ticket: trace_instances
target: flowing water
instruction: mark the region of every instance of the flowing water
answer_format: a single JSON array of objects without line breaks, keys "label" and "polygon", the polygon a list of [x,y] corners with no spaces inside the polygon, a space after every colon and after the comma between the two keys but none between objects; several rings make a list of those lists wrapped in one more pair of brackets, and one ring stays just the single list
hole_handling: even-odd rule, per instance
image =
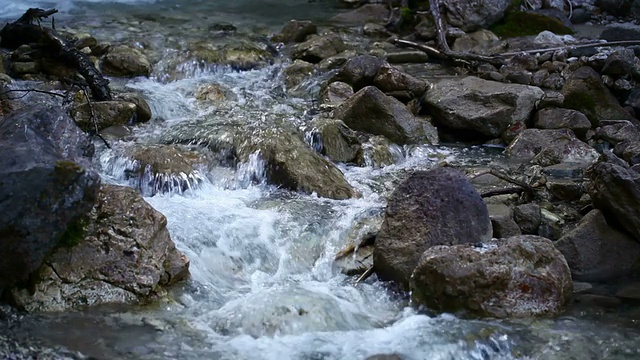
[{"label": "flowing water", "polygon": [[[264,183],[261,160],[255,155],[245,165],[205,167],[185,185],[145,199],[168,218],[168,227],[177,247],[191,259],[191,279],[172,291],[172,299],[153,306],[105,308],[61,314],[29,315],[14,332],[102,359],[364,359],[371,355],[397,353],[405,359],[636,359],[640,357],[640,333],[633,322],[610,316],[573,311],[561,318],[549,320],[487,321],[460,319],[448,314],[435,316],[412,309],[405,295],[395,293],[373,278],[358,284],[333,266],[334,253],[378,225],[388,195],[406,170],[430,168],[440,161],[473,166],[499,160],[499,156],[477,148],[416,146],[394,148],[399,163],[382,168],[339,165],[349,181],[363,196],[357,199],[338,201],[284,191]],[[194,33],[206,13],[207,21],[225,21],[267,31],[279,28],[288,18],[317,18],[319,22],[336,12],[329,1],[132,1],[45,1],[1,0],[0,18],[16,18],[27,6],[58,6],[68,27],[77,26],[104,39],[141,39],[155,46],[158,56],[151,79],[113,80],[114,87],[139,91],[149,100],[155,119],[134,131],[131,137],[138,144],[162,143],[195,129],[205,143],[209,132],[227,125],[262,128],[286,125],[306,130],[314,108],[312,97],[318,90],[319,78],[304,84],[307,96],[289,96],[282,81],[282,68],[289,62],[283,58],[264,68],[245,72],[186,61],[177,65],[179,76],[167,77],[175,44],[203,35]],[[133,185],[125,174],[134,164],[127,155],[125,142],[113,141],[111,151],[97,144],[96,162],[106,182]],[[204,84],[222,84],[236,95],[224,105],[205,105],[195,100],[195,89]],[[141,12],[164,21],[154,21],[147,27],[139,21]],[[143,195],[155,193],[142,184]],[[175,19],[180,26],[163,26]]]}]

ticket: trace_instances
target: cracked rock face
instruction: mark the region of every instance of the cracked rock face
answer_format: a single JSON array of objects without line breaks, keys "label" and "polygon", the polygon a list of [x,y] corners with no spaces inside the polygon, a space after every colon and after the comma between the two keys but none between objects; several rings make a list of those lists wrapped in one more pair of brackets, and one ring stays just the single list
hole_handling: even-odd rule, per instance
[{"label": "cracked rock face", "polygon": [[166,218],[154,209],[133,189],[126,187],[107,185],[100,190],[97,204],[91,212],[87,221],[79,226],[76,245],[58,248],[38,270],[37,279],[30,289],[13,288],[10,292],[17,306],[28,311],[60,311],[72,308],[105,304],[139,303],[162,294],[162,287],[170,285],[188,276],[188,259],[176,249],[166,227]]}]

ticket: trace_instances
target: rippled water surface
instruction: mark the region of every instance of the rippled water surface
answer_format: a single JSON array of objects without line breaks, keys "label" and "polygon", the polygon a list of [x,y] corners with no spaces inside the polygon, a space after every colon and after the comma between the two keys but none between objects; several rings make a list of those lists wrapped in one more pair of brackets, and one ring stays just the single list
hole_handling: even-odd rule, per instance
[{"label": "rippled water surface", "polygon": [[[453,164],[484,165],[500,159],[500,155],[477,148],[415,146],[394,148],[399,164],[380,168],[339,165],[349,181],[363,196],[357,199],[339,201],[292,193],[262,183],[261,159],[254,157],[244,164],[203,169],[187,190],[145,197],[148,202],[167,217],[172,238],[191,261],[191,279],[173,291],[172,300],[144,308],[104,308],[72,313],[28,316],[16,332],[102,358],[159,359],[363,359],[370,355],[396,353],[407,359],[640,359],[640,334],[633,323],[574,311],[557,320],[481,321],[459,319],[450,315],[432,316],[412,310],[403,294],[395,294],[374,278],[358,284],[333,266],[332,260],[336,252],[379,224],[387,196],[408,169],[428,169],[443,160]],[[172,44],[181,44],[185,39],[204,38],[197,30],[199,21],[223,21],[235,23],[239,32],[259,31],[263,36],[292,18],[326,19],[339,11],[331,1],[161,1],[42,1],[0,0],[0,18],[15,18],[28,6],[59,7],[61,20],[97,34],[100,40],[119,39],[146,41],[155,46],[156,68],[151,79],[113,80],[113,87],[140,91],[150,103],[155,119],[134,131],[133,137],[139,144],[156,144],[192,131],[205,139],[226,125],[258,130],[282,125],[306,130],[314,109],[313,96],[318,90],[318,80],[309,80],[302,95],[288,96],[282,80],[282,69],[289,61],[283,58],[262,69],[239,72],[232,69],[184,62],[179,76],[169,80],[164,70],[174,58]],[[96,162],[106,182],[132,185],[124,174],[133,165],[123,142],[114,141],[112,151],[99,146]],[[236,96],[223,105],[205,105],[195,100],[195,89],[212,82],[229,88]]]}]

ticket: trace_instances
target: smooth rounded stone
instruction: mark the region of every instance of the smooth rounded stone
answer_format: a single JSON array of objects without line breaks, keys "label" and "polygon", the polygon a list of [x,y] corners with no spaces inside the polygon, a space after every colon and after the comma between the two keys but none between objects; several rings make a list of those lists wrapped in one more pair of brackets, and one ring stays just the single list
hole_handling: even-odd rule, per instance
[{"label": "smooth rounded stone", "polygon": [[330,82],[339,81],[346,83],[352,86],[354,91],[357,91],[367,86],[373,85],[373,82],[378,72],[385,63],[385,61],[378,57],[370,55],[359,55],[348,60],[336,75],[331,78]]},{"label": "smooth rounded stone", "polygon": [[354,93],[353,88],[348,84],[340,81],[336,81],[331,83],[325,88],[321,92],[320,97],[320,101],[322,104],[334,106],[339,105],[351,97]]},{"label": "smooth rounded stone", "polygon": [[443,167],[430,170],[413,172],[393,193],[389,199],[383,224],[376,237],[374,255],[374,268],[380,279],[394,281],[405,289],[409,289],[409,280],[423,252],[433,246],[445,244],[450,245],[483,241],[491,239],[493,232],[487,206],[469,180],[458,170]]},{"label": "smooth rounded stone", "polygon": [[609,90],[603,83],[599,74],[592,68],[588,66],[582,66],[573,72],[565,82],[561,90],[565,98],[563,107],[577,110],[585,114],[589,119],[594,127],[599,125],[600,121],[604,119],[618,119],[629,120],[631,116],[619,103]]},{"label": "smooth rounded stone", "polygon": [[[98,131],[115,125],[124,125],[130,123],[136,114],[137,108],[136,104],[126,101],[119,100],[110,101],[92,102],[91,104],[85,103],[74,106],[71,111],[72,115],[79,127],[85,131],[95,131],[97,126]],[[92,110],[95,117],[92,116]]]},{"label": "smooth rounded stone", "polygon": [[241,162],[248,162],[252,154],[257,154],[264,163],[266,181],[271,184],[277,185],[290,190],[317,194],[317,196],[341,200],[351,198],[358,195],[357,191],[348,183],[343,174],[334,164],[307,146],[296,134],[281,128],[273,128],[253,132],[248,139],[241,144],[236,146],[236,152]]},{"label": "smooth rounded stone", "polygon": [[601,73],[605,75],[618,76],[625,76],[630,73],[631,73],[635,66],[635,59],[636,59],[634,51],[631,49],[625,49],[621,50],[615,50],[608,56],[606,61],[603,66]]},{"label": "smooth rounded stone", "polygon": [[315,149],[333,161],[347,163],[361,163],[363,154],[362,145],[355,132],[347,127],[342,120],[320,118],[313,121],[313,128],[312,132],[316,141],[313,145]]},{"label": "smooth rounded stone", "polygon": [[551,194],[556,198],[560,200],[568,201],[572,201],[577,200],[581,198],[585,191],[581,183],[576,183],[575,181],[568,179],[548,179],[545,185]]},{"label": "smooth rounded stone", "polygon": [[632,170],[607,162],[599,162],[591,167],[587,175],[591,180],[591,186],[589,186],[589,193],[596,208],[601,210],[606,217],[610,217],[616,220],[619,225],[630,233],[635,239],[640,240],[640,199],[640,174]]},{"label": "smooth rounded stone", "polygon": [[586,9],[582,8],[577,8],[572,11],[574,12],[573,13],[571,19],[570,19],[573,24],[583,24],[591,20],[592,13]]},{"label": "smooth rounded stone", "polygon": [[152,117],[152,112],[150,106],[146,100],[141,94],[137,93],[130,92],[128,93],[122,93],[117,96],[118,98],[136,105],[136,117],[135,121],[141,123],[148,122]]},{"label": "smooth rounded stone", "polygon": [[448,24],[458,27],[465,31],[474,31],[480,28],[488,28],[503,18],[506,11],[511,4],[510,0],[486,0],[482,1],[468,0],[462,0],[458,1],[446,1],[441,4],[441,8],[444,12]]},{"label": "smooth rounded stone", "polygon": [[282,29],[279,33],[273,36],[271,40],[275,42],[292,43],[299,43],[305,41],[309,35],[317,34],[317,26],[313,22],[306,20],[290,20]]},{"label": "smooth rounded stone", "polygon": [[383,64],[378,71],[372,83],[379,89],[386,93],[402,91],[406,91],[409,92],[412,98],[421,96],[426,90],[428,85],[426,81],[418,79],[387,64]]},{"label": "smooth rounded stone", "polygon": [[373,86],[368,86],[360,90],[334,110],[334,118],[343,120],[346,125],[353,130],[362,131],[375,135],[382,135],[397,144],[420,143],[428,143],[430,140],[427,134],[432,133],[433,124],[415,117],[404,104],[392,97],[386,95],[380,90]]},{"label": "smooth rounded stone", "polygon": [[640,268],[640,243],[628,235],[618,231],[608,225],[603,214],[596,208],[583,217],[575,228],[564,235],[554,244],[563,254],[571,270],[573,279],[581,281],[604,281],[631,274]]},{"label": "smooth rounded stone", "polygon": [[92,169],[90,160],[94,152],[93,144],[61,107],[35,104],[11,112],[0,121],[0,196],[0,238],[0,289],[10,286],[29,277],[32,272],[39,268],[48,254],[66,240],[68,234],[74,227],[92,208],[96,200],[100,184],[100,176]]},{"label": "smooth rounded stone", "polygon": [[499,204],[489,203],[487,206],[492,225],[494,238],[505,238],[522,234],[518,224],[513,219],[513,212],[511,208],[504,204]]},{"label": "smooth rounded stone", "polygon": [[534,203],[525,204],[519,205],[513,208],[513,216],[514,220],[520,228],[523,234],[536,234],[539,226],[542,221],[542,216],[541,209],[539,205]]},{"label": "smooth rounded stone", "polygon": [[145,76],[149,76],[151,72],[151,65],[145,55],[138,50],[124,46],[117,46],[109,49],[109,52],[103,57],[101,69],[105,75],[125,77]]},{"label": "smooth rounded stone", "polygon": [[88,306],[143,302],[162,293],[162,288],[178,282],[188,276],[189,262],[183,254],[176,249],[166,227],[166,218],[152,207],[132,188],[105,184],[100,191],[96,205],[77,231],[73,244],[58,248],[47,258],[46,265],[40,269],[32,295],[28,289],[15,288],[11,290],[12,299],[19,308],[29,311],[60,311]]},{"label": "smooth rounded stone", "polygon": [[424,252],[411,278],[412,301],[438,311],[451,312],[460,311],[482,317],[511,318],[541,316],[556,316],[562,313],[572,296],[573,284],[568,266],[564,258],[549,239],[530,235],[521,235],[503,239],[492,239],[479,244],[467,244],[448,246],[434,246]]},{"label": "smooth rounded stone", "polygon": [[362,144],[363,152],[363,159],[364,165],[375,168],[380,168],[397,163],[403,160],[404,156],[401,149],[398,145],[392,144],[383,136],[373,136],[368,139],[368,141]]},{"label": "smooth rounded stone", "polygon": [[307,40],[294,46],[291,53],[292,60],[298,59],[313,63],[319,63],[321,60],[326,59],[348,49],[338,34],[328,34],[326,35],[320,35],[312,36]]},{"label": "smooth rounded stone", "polygon": [[392,64],[413,63],[424,63],[429,60],[429,56],[425,53],[421,51],[398,51],[392,52],[387,53],[385,58],[387,62]]},{"label": "smooth rounded stone", "polygon": [[590,146],[576,138],[573,132],[567,129],[525,129],[511,142],[505,151],[506,157],[527,161],[532,160],[541,154],[547,156],[551,156],[558,159],[556,163],[565,162],[570,162],[590,164],[596,161],[599,157],[598,152]]},{"label": "smooth rounded stone", "polygon": [[467,33],[455,39],[451,50],[458,52],[466,52],[483,53],[487,50],[496,45],[496,43],[500,41],[500,38],[490,31],[485,29],[481,29],[472,33]]},{"label": "smooth rounded stone", "polygon": [[638,300],[640,300],[640,282],[636,282],[625,286],[616,292],[616,296],[623,299]]},{"label": "smooth rounded stone", "polygon": [[543,98],[544,92],[539,88],[531,86],[503,83],[485,80],[475,77],[467,77],[461,80],[443,80],[433,84],[423,97],[423,101],[436,120],[436,125],[441,125],[450,129],[471,131],[494,138],[500,137],[507,128],[515,122],[528,120],[537,102]]},{"label": "smooth rounded stone", "polygon": [[351,25],[360,26],[366,23],[384,23],[387,19],[389,11],[384,4],[364,4],[356,9],[336,15],[328,21],[335,23],[339,25]]},{"label": "smooth rounded stone", "polygon": [[579,138],[584,139],[587,132],[591,127],[591,123],[587,117],[582,113],[576,110],[559,108],[546,108],[540,110],[535,114],[533,122],[534,127],[544,129],[571,129]]}]

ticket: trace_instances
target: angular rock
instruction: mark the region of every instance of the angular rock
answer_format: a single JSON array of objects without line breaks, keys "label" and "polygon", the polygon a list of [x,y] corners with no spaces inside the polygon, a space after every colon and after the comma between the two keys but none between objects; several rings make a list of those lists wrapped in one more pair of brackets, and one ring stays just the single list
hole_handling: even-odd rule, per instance
[{"label": "angular rock", "polygon": [[527,121],[537,102],[544,97],[544,92],[537,87],[513,84],[506,84],[498,82],[485,80],[475,77],[467,77],[461,80],[444,80],[434,84],[423,97],[423,101],[434,116],[435,123],[454,130],[465,130],[475,132],[489,137],[498,138],[510,125],[520,121]]},{"label": "angular rock", "polygon": [[455,40],[451,50],[458,52],[466,52],[483,53],[487,50],[496,45],[500,40],[495,34],[490,31],[485,29],[482,29],[475,32],[463,35]]},{"label": "angular rock", "polygon": [[538,111],[534,117],[534,126],[543,129],[571,129],[576,135],[582,139],[584,139],[587,131],[591,128],[591,123],[587,117],[577,110],[557,108],[546,108]]},{"label": "angular rock", "polygon": [[473,186],[463,174],[453,168],[436,168],[431,170],[415,172],[396,189],[389,199],[383,224],[376,238],[374,254],[374,265],[376,272],[381,279],[395,281],[404,289],[408,289],[409,279],[423,252],[432,246],[446,244],[450,245],[489,240],[493,233],[488,211],[486,205]]},{"label": "angular rock", "polygon": [[416,78],[393,67],[387,64],[381,66],[376,75],[372,83],[379,89],[386,93],[405,91],[409,93],[412,98],[421,96],[426,89],[428,84],[424,81]]},{"label": "angular rock", "polygon": [[292,43],[299,43],[304,41],[310,35],[317,33],[317,26],[310,21],[306,20],[301,21],[297,20],[290,20],[282,29],[279,34],[276,34],[271,40],[275,42]]},{"label": "angular rock", "polygon": [[383,65],[385,65],[385,61],[378,57],[370,55],[359,55],[348,60],[336,75],[330,81],[341,81],[352,86],[354,91],[358,91],[366,86],[373,85],[376,76]]},{"label": "angular rock", "polygon": [[320,98],[321,103],[327,105],[338,105],[344,102],[354,94],[353,88],[348,84],[340,81],[336,81],[329,84],[326,88],[321,91]]},{"label": "angular rock", "polygon": [[47,254],[65,241],[74,225],[88,213],[95,203],[100,183],[100,176],[90,168],[90,158],[93,154],[94,148],[86,134],[82,132],[68,115],[58,106],[35,105],[14,111],[0,122],[0,205],[0,289],[24,280],[39,267]]},{"label": "angular rock", "polygon": [[604,124],[596,130],[595,137],[607,141],[613,145],[616,145],[622,142],[628,141],[629,142],[635,142],[640,141],[640,130],[632,123],[628,121],[617,121],[610,123]]},{"label": "angular rock", "polygon": [[[75,106],[72,110],[72,115],[79,127],[85,131],[95,131],[97,126],[98,131],[102,130],[111,126],[128,124],[133,119],[137,112],[138,106],[132,102],[115,100],[111,101],[92,102],[91,105],[85,103]],[[92,119],[92,109],[96,117]]]},{"label": "angular rock", "polygon": [[514,221],[512,209],[506,205],[502,204],[490,204],[487,204],[487,206],[492,225],[494,238],[505,238],[522,234],[518,224]]},{"label": "angular rock", "polygon": [[478,1],[474,0],[447,0],[442,2],[448,24],[458,27],[467,32],[476,30],[480,28],[487,28],[503,18],[506,10],[511,5],[511,1],[507,0],[482,0]]},{"label": "angular rock", "polygon": [[135,122],[143,123],[149,121],[152,117],[152,112],[150,107],[148,103],[142,95],[137,93],[123,93],[118,95],[118,98],[136,105],[136,117]]},{"label": "angular rock", "polygon": [[[546,156],[554,158],[555,163],[567,162],[586,163],[590,163],[594,162],[598,159],[599,155],[596,150],[587,144],[577,139],[571,130],[565,129],[552,130],[538,129],[525,129],[517,136],[507,148],[505,152],[508,157],[519,159],[524,161],[531,160],[542,154]],[[543,166],[553,165],[553,163],[543,164]]]},{"label": "angular rock", "polygon": [[631,166],[635,165],[640,164],[640,143],[636,142],[632,142],[627,146],[625,148],[622,155],[623,159],[627,161]]},{"label": "angular rock", "polygon": [[634,68],[636,58],[633,49],[624,49],[622,50],[616,50],[611,53],[608,57],[601,71],[601,73],[605,75],[618,76],[625,76],[631,73]]},{"label": "angular rock", "polygon": [[317,136],[317,143],[313,145],[315,149],[320,151],[320,153],[328,157],[333,161],[347,163],[360,163],[362,158],[362,145],[360,141],[353,130],[349,129],[341,120],[327,119],[319,119],[313,122],[314,131]]},{"label": "angular rock", "polygon": [[539,226],[541,224],[542,218],[541,210],[539,205],[534,203],[529,203],[516,206],[513,211],[514,220],[520,228],[523,234],[536,234]]},{"label": "angular rock", "polygon": [[599,38],[609,41],[622,41],[635,40],[640,39],[640,26],[630,23],[627,22],[623,23],[614,23],[606,25]]},{"label": "angular rock", "polygon": [[288,91],[290,91],[302,83],[306,79],[312,75],[315,71],[314,65],[310,63],[300,60],[295,60],[292,64],[283,69],[283,73],[284,81]]},{"label": "angular rock", "polygon": [[105,185],[101,189],[96,206],[77,230],[75,244],[57,249],[46,261],[39,272],[35,287],[35,292],[31,295],[27,289],[14,288],[11,292],[12,299],[19,307],[28,311],[59,311],[103,304],[120,304],[144,302],[161,292],[161,287],[170,285],[188,276],[189,261],[175,247],[166,227],[166,218],[147,203],[135,190],[128,187]]},{"label": "angular rock", "polygon": [[581,219],[580,223],[572,230],[558,240],[555,245],[563,254],[570,268],[574,280],[585,281],[603,281],[628,275],[640,268],[640,243],[629,236],[614,229],[608,225],[602,213],[597,209],[591,211]]},{"label": "angular rock", "polygon": [[292,59],[298,59],[313,63],[317,63],[324,59],[328,58],[341,52],[346,50],[346,46],[340,37],[335,34],[330,34],[328,35],[314,36],[302,43],[298,44],[292,49],[292,53],[291,55]]},{"label": "angular rock", "polygon": [[434,310],[450,312],[464,311],[477,316],[504,318],[516,317],[553,316],[560,315],[571,298],[573,285],[569,268],[562,254],[555,248],[550,240],[538,236],[522,235],[504,239],[495,239],[484,242],[481,247],[467,244],[448,246],[435,246],[425,251],[411,278],[412,299],[418,304],[423,304]]},{"label": "angular rock", "polygon": [[124,77],[145,76],[149,76],[151,72],[151,66],[145,55],[138,50],[124,46],[117,46],[111,48],[107,54],[103,59],[101,69],[103,73],[107,75]]},{"label": "angular rock", "polygon": [[632,170],[607,162],[599,162],[591,167],[587,175],[591,180],[591,185],[588,190],[594,205],[598,209],[600,209],[607,218],[615,220],[616,225],[621,227],[627,231],[636,239],[640,240],[640,198],[640,174]]},{"label": "angular rock", "polygon": [[431,132],[432,125],[426,121],[418,119],[408,110],[406,106],[394,98],[386,95],[376,87],[368,86],[359,91],[337,108],[334,112],[334,118],[343,120],[351,129],[367,132],[371,134],[385,136],[391,141],[398,144],[417,143],[428,143],[430,138],[426,135]]},{"label": "angular rock", "polygon": [[631,116],[619,103],[602,81],[599,74],[592,68],[588,66],[583,66],[574,71],[562,87],[562,93],[565,99],[563,107],[577,110],[585,114],[589,119],[594,127],[598,126],[601,120],[629,120]]}]

